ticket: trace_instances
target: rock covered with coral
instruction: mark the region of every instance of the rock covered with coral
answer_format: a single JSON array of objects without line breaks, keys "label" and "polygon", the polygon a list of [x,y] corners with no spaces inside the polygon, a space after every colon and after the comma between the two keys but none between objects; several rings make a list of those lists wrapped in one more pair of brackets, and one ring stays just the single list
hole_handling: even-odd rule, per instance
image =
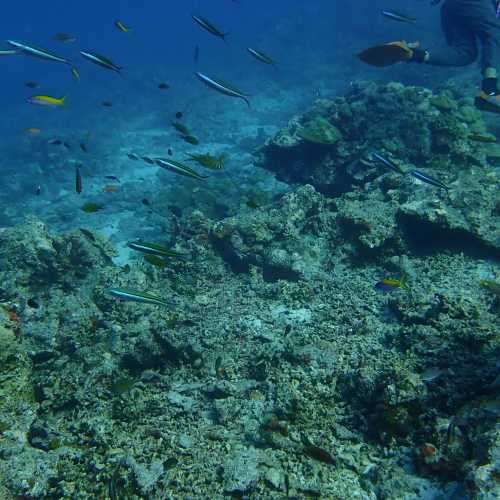
[{"label": "rock covered with coral", "polygon": [[[454,98],[450,90],[436,95],[426,89],[395,84],[381,85],[356,83],[345,97],[317,101],[311,110],[292,119],[288,126],[267,142],[257,153],[257,164],[276,173],[279,178],[292,183],[309,183],[325,194],[339,196],[338,205],[346,230],[357,234],[357,242],[365,249],[381,248],[399,241],[401,231],[418,233],[425,230],[442,238],[500,250],[500,202],[497,193],[500,176],[489,160],[497,145],[491,143],[481,116],[466,98]],[[337,127],[340,138],[330,144],[310,139],[309,123],[319,121]],[[422,171],[444,183],[449,189],[445,191],[420,183],[409,173],[413,170]],[[372,160],[374,151],[396,162],[403,174],[388,171],[387,167]]]},{"label": "rock covered with coral", "polygon": [[[217,220],[199,210],[179,219],[171,235],[158,234],[159,243],[169,237],[183,257],[156,266],[139,256],[123,267],[112,263],[113,247],[96,233],[80,230],[56,236],[35,218],[0,236],[2,291],[0,322],[2,396],[12,394],[0,408],[0,485],[12,495],[37,498],[221,498],[228,495],[249,498],[446,498],[455,495],[485,499],[498,497],[499,333],[495,230],[494,172],[480,154],[477,168],[458,162],[457,170],[443,173],[449,192],[410,182],[409,177],[371,165],[359,170],[351,165],[333,173],[324,163],[329,155],[350,160],[350,152],[365,149],[340,122],[330,127],[312,115],[294,120],[298,130],[306,119],[309,125],[272,146],[282,172],[293,173],[301,161],[299,184],[278,201],[259,207],[246,207],[232,217]],[[395,102],[409,110],[422,105],[421,126],[415,131],[429,139],[418,154],[430,161],[438,152],[428,128],[442,130],[431,120],[477,115],[451,96],[437,96],[410,87],[356,87],[338,106],[358,111],[348,124],[363,134],[374,109],[394,110]],[[105,292],[109,286],[145,291],[163,297],[165,306],[116,301]],[[385,278],[394,278],[401,286],[383,294],[373,285]],[[465,158],[476,147],[455,137]],[[394,157],[413,162],[410,152],[394,147]],[[341,189],[323,189],[339,174]],[[408,126],[415,126],[417,115],[408,116]],[[426,162],[426,168],[437,177],[436,167]],[[414,104],[405,107],[404,95]]]}]

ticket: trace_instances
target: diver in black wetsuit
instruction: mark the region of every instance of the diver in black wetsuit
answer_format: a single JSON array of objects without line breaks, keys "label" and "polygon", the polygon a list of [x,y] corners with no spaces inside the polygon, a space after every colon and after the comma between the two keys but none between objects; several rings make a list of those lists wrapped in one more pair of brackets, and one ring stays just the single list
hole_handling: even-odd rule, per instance
[{"label": "diver in black wetsuit", "polygon": [[477,108],[489,111],[500,112],[500,89],[498,85],[498,79],[497,68],[500,64],[500,19],[496,16],[500,15],[500,0],[432,0],[432,4],[436,5],[442,2],[441,11],[441,25],[448,47],[434,51],[425,50],[418,47],[418,44],[408,44],[403,41],[394,42],[369,49],[360,54],[361,59],[377,66],[383,66],[401,61],[407,61],[439,66],[466,66],[477,60],[479,53],[479,45],[481,49],[481,67],[483,79],[480,92],[475,101]]}]

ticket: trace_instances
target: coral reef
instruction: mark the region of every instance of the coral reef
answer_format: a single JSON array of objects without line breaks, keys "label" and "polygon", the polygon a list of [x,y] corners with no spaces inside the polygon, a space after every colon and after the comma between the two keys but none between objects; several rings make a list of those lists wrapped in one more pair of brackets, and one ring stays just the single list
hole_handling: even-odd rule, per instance
[{"label": "coral reef", "polygon": [[[466,101],[447,91],[435,96],[428,90],[396,85],[356,84],[345,98],[317,101],[313,110],[297,118],[259,151],[260,164],[296,186],[279,200],[260,207],[243,207],[233,216],[221,219],[199,210],[178,217],[169,237],[184,259],[169,260],[158,268],[139,258],[122,267],[113,263],[114,248],[98,234],[85,229],[55,236],[35,217],[0,234],[0,378],[0,486],[13,497],[44,498],[376,498],[498,498],[500,470],[499,383],[500,323],[495,287],[480,286],[483,279],[498,283],[498,173],[488,162],[487,143],[473,142],[468,135],[485,133],[485,125]],[[449,184],[449,191],[411,182],[411,178],[370,163],[358,169],[352,162],[373,149],[394,156],[406,170],[420,167]],[[167,300],[168,307],[117,301],[103,291],[110,286],[148,291]],[[405,286],[384,295],[373,288],[375,283],[388,277],[404,279]],[[305,140],[304,129],[316,138],[324,133],[328,140]]]}]

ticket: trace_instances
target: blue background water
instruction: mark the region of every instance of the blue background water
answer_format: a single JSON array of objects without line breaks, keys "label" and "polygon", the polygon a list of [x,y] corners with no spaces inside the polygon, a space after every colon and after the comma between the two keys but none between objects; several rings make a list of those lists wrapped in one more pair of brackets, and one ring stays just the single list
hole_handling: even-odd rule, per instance
[{"label": "blue background water", "polygon": [[[139,165],[123,163],[124,149],[140,149],[142,154],[159,154],[158,141],[147,141],[148,136],[167,133],[162,149],[175,142],[169,123],[177,110],[188,112],[189,125],[202,133],[206,151],[217,152],[216,143],[224,143],[226,149],[237,143],[241,145],[232,151],[232,158],[240,158],[317,96],[331,96],[341,93],[356,79],[396,80],[433,85],[453,72],[420,67],[398,67],[381,70],[366,67],[354,55],[366,46],[393,39],[422,39],[431,44],[440,41],[437,9],[420,0],[357,2],[347,0],[306,2],[302,0],[238,0],[184,1],[180,2],[92,1],[82,2],[57,0],[52,2],[5,3],[0,21],[0,39],[11,39],[40,46],[72,60],[81,73],[81,83],[73,81],[67,66],[20,55],[0,58],[0,107],[3,111],[0,121],[1,203],[9,206],[8,214],[0,214],[0,225],[10,225],[32,211],[60,227],[70,206],[57,205],[71,193],[73,170],[67,166],[84,161],[91,176],[118,172],[123,179]],[[193,75],[196,70],[227,80],[252,95],[252,109],[248,110],[242,103],[216,94],[203,86]],[[123,77],[84,61],[78,53],[82,49],[102,53],[123,68]],[[68,97],[65,109],[46,109],[26,104],[26,97],[38,93]],[[201,29],[191,18],[192,12],[206,17],[223,31],[229,32],[227,44]],[[414,25],[390,21],[379,15],[382,8],[399,10],[416,16],[419,21]],[[254,60],[245,52],[248,45],[263,50],[279,62],[278,72]],[[58,136],[74,144],[70,152],[47,146],[47,140]],[[58,32],[70,33],[77,38],[76,43],[63,43],[50,39]],[[87,156],[78,151],[78,142],[91,137],[92,155]],[[113,25],[117,19],[134,28],[131,33],[122,33]],[[42,198],[33,198],[36,184],[48,185]],[[29,137],[24,130],[30,127],[42,129],[41,136]],[[97,192],[102,186],[87,184],[85,195]],[[40,82],[40,89],[32,90],[25,86],[26,81]],[[158,90],[159,82],[168,82],[173,88],[164,92]],[[162,186],[179,180],[170,176],[162,178]],[[196,44],[200,49],[199,63],[192,60]],[[103,108],[101,101],[111,101],[114,108]],[[254,142],[243,146],[246,135]],[[59,209],[59,216],[49,215]],[[187,150],[177,147],[182,155]],[[240,169],[233,167],[236,176]]]}]

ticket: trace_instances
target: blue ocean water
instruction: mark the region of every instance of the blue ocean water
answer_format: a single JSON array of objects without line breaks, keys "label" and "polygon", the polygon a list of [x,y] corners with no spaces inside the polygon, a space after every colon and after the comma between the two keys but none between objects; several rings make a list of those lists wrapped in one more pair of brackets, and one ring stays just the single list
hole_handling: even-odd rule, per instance
[{"label": "blue ocean water", "polygon": [[[2,226],[10,225],[31,210],[63,227],[72,224],[65,202],[71,190],[73,164],[85,163],[84,177],[110,174],[125,179],[138,165],[127,164],[124,159],[124,149],[159,155],[161,151],[146,141],[145,136],[164,134],[163,149],[173,147],[175,154],[183,153],[186,147],[176,145],[169,122],[177,111],[184,112],[190,124],[211,130],[221,143],[231,144],[235,138],[226,139],[238,129],[240,138],[256,136],[284,124],[300,105],[320,96],[331,96],[346,88],[353,80],[367,78],[412,80],[425,83],[430,70],[414,71],[409,75],[400,68],[379,72],[363,65],[352,56],[366,45],[403,37],[437,39],[437,11],[421,1],[333,2],[326,1],[304,2],[298,0],[258,2],[224,0],[140,3],[123,1],[74,3],[60,0],[45,5],[6,3],[0,23],[1,37],[39,46],[70,59],[81,74],[80,83],[72,79],[68,66],[26,56],[6,56],[1,58],[0,105],[3,111],[0,123],[2,175],[6,177],[0,195],[9,209],[0,216]],[[219,77],[252,95],[251,110],[204,87],[194,76],[195,71]],[[123,67],[122,76],[82,60],[78,50],[96,51]],[[408,9],[420,18],[417,26],[389,21],[380,16],[380,8]],[[68,99],[64,109],[43,109],[26,103],[26,97],[39,93]],[[192,22],[191,14],[203,15],[228,35],[226,44]],[[255,47],[278,61],[277,72],[250,57],[245,47]],[[70,33],[77,40],[69,44],[53,40],[54,34]],[[70,150],[48,146],[48,141],[61,139],[71,145]],[[132,27],[131,33],[123,33],[113,25],[117,19]],[[86,182],[82,199],[100,187]],[[85,155],[77,148],[81,141],[88,141],[89,154]],[[164,81],[172,87],[161,92],[157,86]],[[35,81],[40,87],[32,90],[24,85]],[[163,185],[176,181],[171,176],[162,178]],[[193,61],[196,46],[199,50],[199,61]],[[32,196],[41,185],[41,194],[37,199]],[[25,131],[30,128],[41,129],[34,134]],[[108,211],[116,211],[107,198]],[[104,107],[101,102],[110,102],[113,108]],[[59,217],[57,202],[63,199]]]}]

